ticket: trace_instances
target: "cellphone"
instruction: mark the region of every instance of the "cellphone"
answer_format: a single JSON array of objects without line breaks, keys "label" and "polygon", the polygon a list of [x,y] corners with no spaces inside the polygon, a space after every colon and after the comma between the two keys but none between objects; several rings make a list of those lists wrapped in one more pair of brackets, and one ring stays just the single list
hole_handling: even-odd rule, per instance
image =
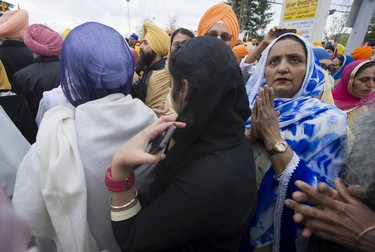
[{"label": "cellphone", "polygon": [[292,33],[296,34],[297,30],[295,29],[279,29],[281,30],[276,30],[276,37],[278,37],[286,33]]},{"label": "cellphone", "polygon": [[163,150],[164,149],[171,138],[173,134],[177,127],[176,124],[171,124],[163,133],[152,140],[150,149],[149,149],[148,153],[153,154],[155,154]]}]

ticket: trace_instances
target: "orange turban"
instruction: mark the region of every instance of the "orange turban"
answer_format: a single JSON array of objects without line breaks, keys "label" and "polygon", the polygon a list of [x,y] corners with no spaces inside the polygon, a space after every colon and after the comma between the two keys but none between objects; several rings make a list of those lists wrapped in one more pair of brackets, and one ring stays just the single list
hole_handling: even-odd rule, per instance
[{"label": "orange turban", "polygon": [[231,38],[230,44],[233,49],[237,41],[239,34],[239,25],[238,20],[236,15],[232,9],[228,4],[220,3],[213,6],[205,12],[200,21],[198,27],[198,36],[204,36],[211,28],[215,24],[219,21],[223,21],[224,25],[226,28],[229,34],[233,35],[232,40]]},{"label": "orange turban", "polygon": [[0,18],[0,38],[14,39],[18,39],[22,40],[24,31],[28,26],[29,25],[28,21],[29,15],[28,17],[28,13],[26,10],[20,9],[21,10],[8,11],[3,14]]},{"label": "orange turban", "polygon": [[356,60],[365,60],[369,59],[372,55],[373,51],[372,47],[368,46],[364,46],[356,49],[351,53],[351,56]]},{"label": "orange turban", "polygon": [[241,44],[236,46],[232,49],[234,54],[235,54],[236,57],[241,58],[245,57],[249,52],[249,51],[246,46]]}]

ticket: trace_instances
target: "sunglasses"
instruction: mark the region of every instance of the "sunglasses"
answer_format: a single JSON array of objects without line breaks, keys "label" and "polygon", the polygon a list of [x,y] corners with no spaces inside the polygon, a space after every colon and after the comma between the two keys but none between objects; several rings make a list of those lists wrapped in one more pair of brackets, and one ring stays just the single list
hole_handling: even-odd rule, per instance
[{"label": "sunglasses", "polygon": [[224,32],[220,34],[216,31],[210,31],[205,34],[207,36],[217,37],[216,38],[220,36],[221,40],[225,41],[226,42],[230,41],[232,38],[234,36],[226,32]]}]

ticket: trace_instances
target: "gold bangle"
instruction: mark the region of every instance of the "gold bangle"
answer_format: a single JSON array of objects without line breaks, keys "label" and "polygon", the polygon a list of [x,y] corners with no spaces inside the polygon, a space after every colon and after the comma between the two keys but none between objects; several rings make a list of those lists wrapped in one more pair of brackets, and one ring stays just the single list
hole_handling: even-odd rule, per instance
[{"label": "gold bangle", "polygon": [[354,248],[357,248],[362,237],[370,231],[375,229],[375,225],[373,226],[371,226],[362,231],[358,237],[355,244]]},{"label": "gold bangle", "polygon": [[109,200],[109,204],[111,208],[116,209],[120,209],[125,208],[129,206],[133,203],[134,203],[137,198],[138,193],[136,189],[134,187],[134,196],[132,200],[127,203],[123,205],[117,206],[112,205],[112,194],[110,195]]}]

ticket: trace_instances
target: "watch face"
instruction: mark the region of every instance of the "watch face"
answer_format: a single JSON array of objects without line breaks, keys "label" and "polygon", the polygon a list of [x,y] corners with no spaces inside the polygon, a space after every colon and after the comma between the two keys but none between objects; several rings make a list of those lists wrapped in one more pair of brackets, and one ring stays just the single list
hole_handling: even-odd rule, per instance
[{"label": "watch face", "polygon": [[286,143],[282,142],[278,142],[275,146],[275,148],[276,148],[278,152],[285,152],[287,148],[288,147]]}]

